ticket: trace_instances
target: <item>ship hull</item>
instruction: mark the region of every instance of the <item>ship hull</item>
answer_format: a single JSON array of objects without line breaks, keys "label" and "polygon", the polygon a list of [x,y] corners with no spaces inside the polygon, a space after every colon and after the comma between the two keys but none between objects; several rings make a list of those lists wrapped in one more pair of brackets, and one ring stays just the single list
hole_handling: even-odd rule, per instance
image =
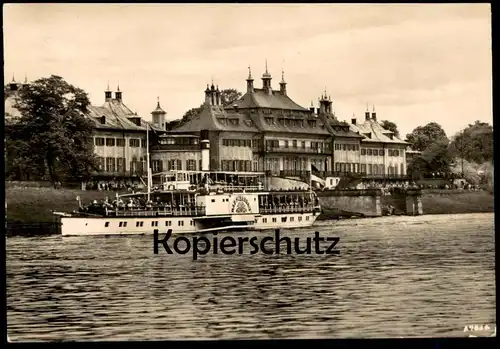
[{"label": "ship hull", "polygon": [[249,215],[245,218],[240,216],[238,220],[221,217],[181,217],[177,216],[161,217],[99,217],[59,215],[61,234],[65,236],[86,236],[109,235],[152,235],[156,229],[161,233],[171,229],[173,234],[207,233],[224,230],[256,230],[306,228],[313,225],[319,214],[311,212],[303,213],[283,213],[256,215]]}]

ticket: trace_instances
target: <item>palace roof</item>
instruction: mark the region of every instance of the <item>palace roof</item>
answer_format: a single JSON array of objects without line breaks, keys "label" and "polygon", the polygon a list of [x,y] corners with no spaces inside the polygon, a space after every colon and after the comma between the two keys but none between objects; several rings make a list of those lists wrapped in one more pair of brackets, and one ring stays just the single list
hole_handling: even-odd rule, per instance
[{"label": "palace roof", "polygon": [[408,143],[395,136],[392,131],[387,130],[382,127],[376,120],[369,118],[371,119],[366,120],[361,124],[351,124],[350,127],[354,132],[358,132],[365,137],[362,141],[363,142],[391,143],[398,144],[408,144]]},{"label": "palace roof", "polygon": [[97,129],[108,130],[144,131],[146,131],[147,125],[148,123],[151,130],[160,130],[159,128],[147,122],[137,115],[138,114],[133,112],[120,100],[112,99],[107,101],[101,106],[88,106],[88,118],[93,121]]},{"label": "palace roof", "polygon": [[255,125],[253,120],[244,114],[237,112],[224,110],[223,106],[212,106],[204,104],[202,107],[201,111],[185,123],[170,132],[198,132],[204,129],[212,131],[224,131],[247,132],[252,132],[256,133],[260,131]]},{"label": "palace roof", "polygon": [[226,107],[231,109],[235,104],[239,109],[258,108],[264,108],[277,109],[288,110],[303,111],[307,111],[309,110],[299,105],[292,100],[286,95],[282,94],[280,91],[272,90],[272,94],[266,93],[264,89],[259,89],[255,88],[253,93],[245,93],[239,100],[234,102],[233,105]]}]

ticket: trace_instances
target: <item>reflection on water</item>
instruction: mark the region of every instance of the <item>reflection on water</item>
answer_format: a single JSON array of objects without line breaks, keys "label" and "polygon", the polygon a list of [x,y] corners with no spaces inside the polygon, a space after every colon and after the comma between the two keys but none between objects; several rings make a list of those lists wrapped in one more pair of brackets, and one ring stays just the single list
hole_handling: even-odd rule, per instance
[{"label": "reflection on water", "polygon": [[[7,238],[7,284],[8,334],[11,341],[78,340],[140,340],[230,338],[304,338],[464,336],[463,327],[469,324],[495,324],[494,251],[493,214],[474,214],[410,217],[391,217],[333,222],[324,220],[312,229],[281,231],[282,236],[307,238],[317,230],[324,236],[338,236],[340,255],[268,255],[260,253],[253,255],[206,255],[193,262],[192,255],[168,255],[163,250],[153,255],[153,236],[91,238],[50,236],[36,238],[16,237]],[[262,232],[232,233],[238,236],[248,235],[273,236],[273,231]]]}]

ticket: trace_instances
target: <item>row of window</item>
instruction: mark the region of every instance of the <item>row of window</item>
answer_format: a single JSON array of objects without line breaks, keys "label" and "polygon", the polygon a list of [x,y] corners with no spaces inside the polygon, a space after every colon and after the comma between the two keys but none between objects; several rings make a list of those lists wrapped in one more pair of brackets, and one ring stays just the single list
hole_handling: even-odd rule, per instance
[{"label": "row of window", "polygon": [[[279,118],[278,121],[279,125],[283,126],[296,127],[305,127],[305,120],[301,119],[293,119]],[[265,122],[269,125],[276,125],[275,119],[272,117],[265,117]],[[316,127],[317,125],[317,121],[315,120],[307,120],[307,125],[310,127]],[[322,128],[324,128],[324,125],[322,125]]]},{"label": "row of window", "polygon": [[[361,149],[361,155],[376,156],[384,156],[384,149],[383,149],[362,148]],[[388,156],[393,156],[395,157],[402,156],[403,153],[396,149],[388,149]]]},{"label": "row of window", "polygon": [[359,144],[345,144],[335,143],[334,148],[335,150],[352,151],[359,151],[360,147]]},{"label": "row of window", "polygon": [[[126,158],[102,157],[97,157],[97,163],[99,171],[114,172],[122,172],[126,171],[125,165],[126,163]],[[142,169],[146,167],[146,162],[145,158],[140,160],[134,160],[130,161],[129,166],[130,170],[135,171],[142,171]]]},{"label": "row of window", "polygon": [[[382,164],[369,164],[347,163],[340,163],[336,162],[335,165],[335,171],[340,172],[364,173],[369,174],[378,174],[382,175],[386,174],[385,166]],[[402,164],[399,166],[387,166],[387,174],[392,175],[404,174],[404,165]]]},{"label": "row of window", "polygon": [[222,140],[222,144],[223,146],[240,147],[252,147],[252,140],[253,142],[253,146],[256,147],[257,147],[257,143],[258,144],[256,140],[244,139],[224,139]]},{"label": "row of window", "polygon": [[[281,222],[283,223],[287,222],[287,218],[289,218],[285,216],[286,217],[281,217]],[[267,223],[268,221],[268,219],[267,218],[263,218],[262,221],[263,223]],[[275,223],[277,222],[277,218],[275,217],[273,217],[272,220],[273,223]],[[299,222],[302,221],[302,216],[299,216],[297,217]],[[291,219],[288,221],[293,222],[294,222],[294,218],[296,217],[289,217]],[[306,220],[309,220],[310,217],[308,216],[306,216]]]},{"label": "row of window", "polygon": [[[221,160],[221,167],[222,171],[230,171],[247,172],[251,172],[252,170],[252,161],[250,160]],[[253,171],[257,171],[256,167],[258,162],[254,161],[254,163],[255,167],[254,167]]]},{"label": "row of window", "polygon": [[[298,149],[299,147],[299,141],[295,140],[284,140],[284,148],[291,148]],[[322,149],[324,148],[328,149],[329,147],[329,143],[319,142],[311,142],[310,147],[312,149]],[[266,140],[266,147],[269,148],[278,148],[280,147],[279,142],[279,140]],[[305,150],[306,146],[306,142],[304,141],[300,141],[300,148]]]},{"label": "row of window", "polygon": [[160,144],[165,145],[198,145],[199,143],[199,139],[197,138],[192,138],[182,137],[176,138],[172,137],[168,137],[166,138],[161,138],[159,141]]},{"label": "row of window", "polygon": [[[185,161],[185,167],[183,167],[183,162],[179,159],[172,159],[166,161],[166,171],[180,170],[197,171],[196,164],[197,161],[193,159],[189,159]],[[161,172],[164,170],[163,165],[163,160],[152,160],[151,167],[153,172]],[[202,165],[200,160],[198,160],[199,166],[198,164],[198,169],[201,170]]]},{"label": "row of window", "polygon": [[[136,227],[143,227],[144,225],[144,221],[137,221],[136,223]],[[152,221],[151,223],[151,227],[158,227],[159,225],[158,226],[159,221]],[[119,222],[119,227],[127,227],[127,221],[123,221],[125,222]],[[165,226],[172,226],[172,221],[165,221]],[[183,220],[179,220],[178,222],[178,226],[184,226],[184,222]],[[104,223],[106,228],[110,226],[110,222],[109,221]],[[194,225],[194,221],[190,220],[190,225],[192,226]]]},{"label": "row of window", "polygon": [[[125,139],[123,138],[110,138],[100,137],[96,137],[95,136],[94,141],[95,146],[102,146],[115,147],[113,146],[121,147],[125,147]],[[138,139],[132,138],[130,139],[129,140],[129,146],[132,147],[139,147],[146,148],[146,140],[144,139]]]}]

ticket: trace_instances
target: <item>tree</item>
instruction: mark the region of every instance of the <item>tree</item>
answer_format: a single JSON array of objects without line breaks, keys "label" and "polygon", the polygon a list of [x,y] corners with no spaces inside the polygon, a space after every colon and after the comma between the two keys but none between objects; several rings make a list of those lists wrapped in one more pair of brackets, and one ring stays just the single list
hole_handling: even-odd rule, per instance
[{"label": "tree", "polygon": [[225,107],[230,105],[235,101],[241,98],[243,94],[235,89],[230,88],[228,89],[221,90],[221,101],[223,106]]},{"label": "tree", "polygon": [[39,175],[47,174],[54,183],[63,178],[83,179],[89,177],[91,172],[96,169],[96,161],[93,151],[92,139],[93,123],[85,117],[90,102],[87,95],[83,90],[68,83],[61,77],[52,75],[51,77],[37,80],[19,91],[19,100],[16,107],[21,112],[21,117],[16,125],[7,129],[6,139],[8,142],[6,151],[11,157],[11,164],[17,172],[23,167]]},{"label": "tree", "polygon": [[407,142],[411,143],[414,150],[424,151],[431,145],[438,142],[449,142],[445,132],[440,125],[434,122],[431,122],[424,126],[420,126],[414,129],[412,133],[407,135]]},{"label": "tree", "polygon": [[385,129],[390,131],[393,132],[393,133],[395,137],[399,137],[399,132],[395,123],[387,120],[383,120],[381,123],[381,126]]},{"label": "tree", "polygon": [[479,164],[493,160],[493,127],[487,123],[477,121],[473,124],[469,124],[469,126],[454,136],[451,143],[451,147],[458,158],[459,157],[465,159],[465,160]]},{"label": "tree", "polygon": [[430,177],[434,173],[450,173],[450,167],[453,161],[453,155],[450,149],[449,144],[447,139],[443,139],[431,144],[419,155],[413,158],[412,162],[408,166],[407,172],[414,179],[420,179],[424,177]]}]

